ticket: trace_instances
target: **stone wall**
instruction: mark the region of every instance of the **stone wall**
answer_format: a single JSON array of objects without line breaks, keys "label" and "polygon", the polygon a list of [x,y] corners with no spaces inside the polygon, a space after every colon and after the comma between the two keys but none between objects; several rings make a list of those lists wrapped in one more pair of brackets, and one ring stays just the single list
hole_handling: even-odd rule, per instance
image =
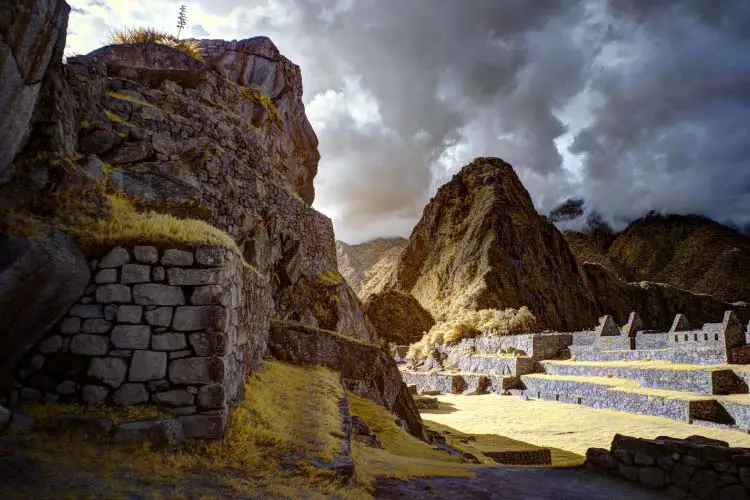
[{"label": "stone wall", "polygon": [[747,499],[750,492],[750,450],[743,448],[732,448],[725,442],[694,436],[684,439],[660,437],[653,440],[639,439],[618,434],[614,437],[610,450],[592,448],[587,451],[587,465],[606,472],[649,487],[663,490],[670,496],[675,498],[720,499]]},{"label": "stone wall", "polygon": [[506,352],[515,353],[537,360],[557,358],[563,350],[572,343],[573,335],[569,333],[540,333],[535,334],[507,335],[503,336],[495,335],[485,335],[471,339],[465,339],[450,348],[461,351],[471,351],[479,353],[498,354]]},{"label": "stone wall", "polygon": [[161,251],[153,246],[115,247],[100,259],[91,261],[93,278],[84,295],[68,312],[65,318],[29,351],[17,375],[16,390],[11,402],[55,401],[115,405],[150,404],[181,417],[187,437],[219,437],[222,433],[228,411],[241,395],[245,375],[260,363],[265,351],[270,305],[258,300],[258,276],[244,265],[241,257],[222,247],[168,248]]}]

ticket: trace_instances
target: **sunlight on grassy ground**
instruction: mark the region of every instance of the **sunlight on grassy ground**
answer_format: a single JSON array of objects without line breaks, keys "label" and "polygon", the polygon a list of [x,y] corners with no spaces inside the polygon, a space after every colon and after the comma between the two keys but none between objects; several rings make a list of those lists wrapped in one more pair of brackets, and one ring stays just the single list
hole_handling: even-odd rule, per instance
[{"label": "sunlight on grassy ground", "polygon": [[436,450],[430,445],[412,436],[395,424],[395,417],[384,408],[370,401],[348,393],[351,415],[360,417],[381,440],[385,449],[372,448],[358,442],[353,443],[352,453],[357,469],[358,480],[366,484],[371,484],[375,476],[393,477],[403,479],[411,477],[436,475],[464,477],[473,476],[469,468],[476,468],[476,465],[461,463],[459,458],[451,456],[447,452]]},{"label": "sunlight on grassy ground", "polygon": [[[526,401],[518,397],[491,395],[473,396],[439,395],[440,410],[422,410],[422,417],[429,426],[433,422],[452,427],[461,432],[475,435],[482,434],[492,434],[509,437],[538,446],[557,448],[578,454],[583,458],[587,449],[591,447],[609,448],[613,437],[616,433],[643,438],[653,438],[663,435],[680,438],[696,434],[729,442],[733,446],[750,447],[750,435],[738,432],[697,426],[661,417],[642,416],[612,410],[588,408],[583,406],[536,400]],[[552,450],[553,465],[565,465],[564,457]]]},{"label": "sunlight on grassy ground", "polygon": [[337,453],[342,442],[342,418],[337,404],[344,393],[337,374],[322,367],[299,367],[268,361],[263,368],[248,379],[245,386],[246,396],[231,413],[224,439],[219,441],[191,441],[183,449],[170,451],[153,450],[146,446],[113,446],[64,435],[32,434],[11,444],[10,456],[24,464],[16,482],[0,481],[0,498],[131,498],[134,493],[140,498],[364,498],[370,496],[364,486],[345,487],[336,480],[333,472],[313,467],[309,462],[314,459],[327,461]]}]

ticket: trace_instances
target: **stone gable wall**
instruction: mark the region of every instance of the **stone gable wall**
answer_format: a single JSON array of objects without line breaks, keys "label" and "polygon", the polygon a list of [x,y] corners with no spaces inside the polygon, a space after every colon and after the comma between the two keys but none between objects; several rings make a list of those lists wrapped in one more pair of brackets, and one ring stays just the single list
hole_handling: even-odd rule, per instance
[{"label": "stone gable wall", "polygon": [[91,404],[121,405],[150,404],[182,418],[187,437],[219,437],[223,431],[228,411],[241,394],[245,375],[258,365],[265,353],[268,311],[262,311],[261,292],[253,281],[257,277],[236,254],[219,247],[171,248],[160,251],[153,246],[115,247],[100,260],[91,260],[92,279],[83,297],[71,307],[64,319],[29,351],[17,375],[14,402],[55,401]]}]

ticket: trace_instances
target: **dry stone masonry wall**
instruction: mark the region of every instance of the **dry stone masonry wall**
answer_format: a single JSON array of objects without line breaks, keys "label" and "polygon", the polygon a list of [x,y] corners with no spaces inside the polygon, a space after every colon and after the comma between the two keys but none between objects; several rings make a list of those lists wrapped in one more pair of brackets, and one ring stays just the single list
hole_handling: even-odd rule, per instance
[{"label": "dry stone masonry wall", "polygon": [[747,499],[750,495],[750,450],[743,448],[732,448],[725,442],[693,436],[683,440],[666,437],[659,437],[653,440],[640,439],[619,435],[615,435],[610,450],[592,448],[587,451],[587,464],[590,466],[664,492],[674,498],[719,499]]},{"label": "dry stone masonry wall", "polygon": [[84,296],[68,312],[65,318],[31,350],[17,376],[16,400],[21,402],[52,401],[115,405],[150,404],[181,417],[187,437],[218,437],[223,431],[228,410],[240,395],[245,374],[259,363],[262,351],[263,324],[250,322],[251,308],[245,301],[245,293],[252,293],[245,284],[244,274],[252,272],[244,267],[240,257],[222,247],[168,248],[162,251],[153,246],[115,247],[100,260],[91,261],[93,279]]}]

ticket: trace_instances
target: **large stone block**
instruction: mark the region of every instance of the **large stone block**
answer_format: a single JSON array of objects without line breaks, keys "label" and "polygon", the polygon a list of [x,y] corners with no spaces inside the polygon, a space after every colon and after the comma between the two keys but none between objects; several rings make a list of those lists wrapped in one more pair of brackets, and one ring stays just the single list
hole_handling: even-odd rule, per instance
[{"label": "large stone block", "polygon": [[218,439],[222,437],[226,426],[226,417],[219,415],[192,415],[190,416],[180,417],[184,427],[185,437],[212,439]]},{"label": "large stone block", "polygon": [[222,408],[226,403],[226,388],[221,384],[211,384],[200,387],[198,394],[198,406],[203,409],[211,409]]},{"label": "large stone block", "polygon": [[108,284],[97,287],[96,294],[96,302],[107,304],[110,303],[128,303],[132,302],[132,297],[130,288],[128,286],[120,284]]},{"label": "large stone block", "polygon": [[103,334],[108,332],[112,327],[112,323],[104,319],[88,319],[83,322],[81,330],[84,333],[99,334]]},{"label": "large stone block", "polygon": [[121,283],[126,284],[133,284],[150,282],[151,270],[150,265],[140,264],[127,264],[122,267]]},{"label": "large stone block", "polygon": [[113,402],[117,405],[123,406],[144,403],[148,402],[148,392],[144,384],[134,383],[126,383],[119,388],[113,395]]},{"label": "large stone block", "polygon": [[173,321],[172,328],[179,331],[216,330],[225,330],[227,326],[229,312],[226,308],[219,306],[184,306],[176,309]]},{"label": "large stone block", "polygon": [[137,305],[122,305],[118,308],[116,317],[118,322],[123,323],[131,323],[133,324],[140,323],[143,311],[143,306]]},{"label": "large stone block", "polygon": [[199,286],[216,284],[220,283],[221,276],[220,269],[216,268],[210,269],[192,269],[172,268],[167,270],[167,278],[169,285],[176,286]]},{"label": "large stone block", "polygon": [[112,330],[111,337],[112,344],[118,349],[147,349],[149,345],[151,333],[150,326],[144,325],[118,325]]},{"label": "large stone block", "polygon": [[186,390],[181,389],[162,392],[160,392],[153,395],[154,402],[177,407],[192,406],[194,402],[195,396]]},{"label": "large stone block", "polygon": [[196,384],[209,384],[215,382],[221,382],[224,377],[224,363],[220,358],[210,357],[193,357],[181,359],[173,360],[169,363],[169,378],[173,383],[189,385]]},{"label": "large stone block", "polygon": [[171,324],[173,313],[173,307],[160,307],[150,311],[146,311],[145,318],[147,323],[153,326],[164,327],[169,327]]},{"label": "large stone block", "polygon": [[179,333],[164,333],[162,334],[155,334],[152,336],[151,345],[152,349],[158,351],[178,351],[184,349],[187,345],[185,334]]},{"label": "large stone block", "polygon": [[103,306],[99,304],[75,304],[70,310],[68,314],[73,317],[84,318],[82,319],[100,318],[104,318]]},{"label": "large stone block", "polygon": [[129,254],[127,250],[121,247],[116,247],[111,250],[99,263],[99,269],[108,268],[112,268],[119,267],[129,262],[130,258]]},{"label": "large stone block", "polygon": [[155,446],[166,446],[183,442],[184,438],[183,425],[179,420],[173,419],[165,420],[133,422],[121,424],[115,429],[114,440],[115,444],[137,444],[147,442]]},{"label": "large stone block", "polygon": [[133,354],[130,367],[129,380],[133,382],[141,382],[161,379],[165,377],[167,368],[167,354],[164,352],[157,352],[141,350],[137,350]]},{"label": "large stone block", "polygon": [[127,364],[124,359],[115,357],[109,357],[107,358],[96,358],[92,360],[88,372],[88,376],[99,380],[113,388],[118,388],[124,382],[127,370]]},{"label": "large stone block", "polygon": [[[0,318],[0,390],[12,379],[10,375],[22,355],[54,325],[60,321],[71,307],[82,295],[90,279],[90,268],[87,260],[71,239],[60,232],[55,231],[43,237],[33,238],[5,238],[0,241]],[[81,318],[81,314],[70,314]],[[1,137],[8,131],[1,131]],[[97,312],[101,318],[101,308]]]},{"label": "large stone block", "polygon": [[180,287],[152,283],[148,284],[134,285],[133,290],[134,300],[136,304],[146,305],[167,306],[185,305],[185,300],[184,293]]},{"label": "large stone block", "polygon": [[59,329],[61,334],[67,335],[71,335],[80,332],[81,326],[81,319],[76,317],[70,317],[64,319],[60,324]]},{"label": "large stone block", "polygon": [[107,354],[109,347],[109,341],[107,337],[98,335],[88,334],[80,334],[73,337],[71,341],[70,348],[70,353],[91,356],[99,356]]},{"label": "large stone block", "polygon": [[44,354],[55,353],[61,351],[63,345],[63,341],[62,337],[58,336],[54,336],[49,338],[42,342],[39,346],[39,351]]},{"label": "large stone block", "polygon": [[191,252],[175,249],[167,249],[161,259],[161,264],[165,266],[191,266],[194,260],[193,253]]},{"label": "large stone block", "polygon": [[86,385],[82,390],[82,395],[81,395],[83,402],[92,405],[98,405],[104,403],[109,394],[109,390],[104,387],[93,385]]},{"label": "large stone block", "polygon": [[117,273],[116,269],[102,269],[95,275],[94,280],[96,284],[104,284],[115,283],[117,280]]},{"label": "large stone block", "polygon": [[225,288],[219,285],[208,285],[206,286],[199,286],[195,288],[191,296],[191,303],[194,305],[214,305],[231,306],[231,297],[229,291]]},{"label": "large stone block", "polygon": [[198,264],[208,266],[222,266],[228,259],[229,251],[221,247],[215,246],[205,246],[197,249],[195,253],[195,259]]},{"label": "large stone block", "polygon": [[225,334],[220,332],[210,332],[206,333],[194,333],[189,335],[189,341],[197,356],[223,356],[227,354],[228,343]]},{"label": "large stone block", "polygon": [[136,260],[143,263],[148,264],[154,264],[158,262],[158,251],[155,247],[151,246],[136,246],[133,250],[134,255]]}]

